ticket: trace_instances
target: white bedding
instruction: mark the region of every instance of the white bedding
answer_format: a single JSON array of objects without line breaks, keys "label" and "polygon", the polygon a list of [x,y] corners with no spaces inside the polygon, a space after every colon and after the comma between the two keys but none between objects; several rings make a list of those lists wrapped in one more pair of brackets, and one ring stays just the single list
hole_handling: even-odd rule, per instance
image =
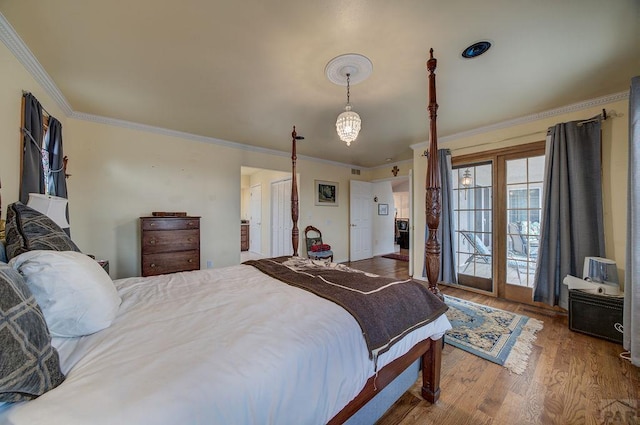
[{"label": "white bedding", "polygon": [[[90,336],[78,338],[54,338],[67,379],[59,387],[30,402],[0,407],[0,423],[21,425],[130,424],[324,424],[357,395],[374,371],[360,328],[354,318],[342,308],[331,302],[268,277],[250,266],[239,266],[142,278],[128,278],[115,281],[122,303],[117,317],[110,327]],[[379,368],[403,354],[417,342],[431,336],[438,338],[451,326],[443,314],[434,322],[411,333],[378,359]]]}]

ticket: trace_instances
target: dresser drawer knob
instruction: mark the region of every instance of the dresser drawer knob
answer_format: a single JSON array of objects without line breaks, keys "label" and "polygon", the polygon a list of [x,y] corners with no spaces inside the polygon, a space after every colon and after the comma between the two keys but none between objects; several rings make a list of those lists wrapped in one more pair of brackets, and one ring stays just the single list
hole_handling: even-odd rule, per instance
[{"label": "dresser drawer knob", "polygon": [[193,263],[194,260],[193,259],[189,259],[188,261],[189,263]]},{"label": "dresser drawer knob", "polygon": [[194,222],[190,221],[188,222],[188,226],[193,226],[194,224]]},{"label": "dresser drawer knob", "polygon": [[153,262],[150,266],[151,268],[155,268],[156,266]]},{"label": "dresser drawer knob", "polygon": [[151,221],[150,226],[154,226],[157,224],[152,222]]},{"label": "dresser drawer knob", "polygon": [[189,242],[193,242],[193,238],[188,238],[187,241]]},{"label": "dresser drawer knob", "polygon": [[152,239],[149,240],[149,243],[153,245],[154,244],[156,243],[156,240],[152,238]]}]

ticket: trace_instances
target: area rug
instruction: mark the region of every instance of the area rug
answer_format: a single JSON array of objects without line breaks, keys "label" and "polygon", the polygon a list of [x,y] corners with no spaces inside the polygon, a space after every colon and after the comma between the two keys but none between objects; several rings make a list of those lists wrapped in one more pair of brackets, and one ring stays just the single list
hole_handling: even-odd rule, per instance
[{"label": "area rug", "polygon": [[409,261],[409,256],[405,254],[393,253],[390,254],[382,255],[383,258],[389,258],[398,260],[403,261]]},{"label": "area rug", "polygon": [[543,328],[543,322],[536,319],[445,295],[445,303],[450,307],[446,314],[453,328],[445,334],[445,342],[453,346],[505,367],[513,373],[522,374],[527,366],[532,344],[536,338],[536,333]]}]

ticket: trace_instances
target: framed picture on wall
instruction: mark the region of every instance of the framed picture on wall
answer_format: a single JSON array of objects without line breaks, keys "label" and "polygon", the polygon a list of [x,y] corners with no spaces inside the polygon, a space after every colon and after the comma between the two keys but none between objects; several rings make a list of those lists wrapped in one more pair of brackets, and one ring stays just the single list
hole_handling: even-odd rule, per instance
[{"label": "framed picture on wall", "polygon": [[315,180],[315,205],[320,206],[338,206],[338,183],[334,182]]},{"label": "framed picture on wall", "polygon": [[388,209],[388,204],[378,204],[378,215],[388,215],[389,210]]}]

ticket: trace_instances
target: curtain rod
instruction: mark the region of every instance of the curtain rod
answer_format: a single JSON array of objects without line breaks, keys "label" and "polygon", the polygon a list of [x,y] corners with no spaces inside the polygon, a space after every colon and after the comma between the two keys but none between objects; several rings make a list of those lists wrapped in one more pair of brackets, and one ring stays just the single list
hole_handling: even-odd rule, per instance
[{"label": "curtain rod", "polygon": [[599,121],[605,121],[609,118],[618,117],[624,116],[621,114],[619,114],[614,111],[612,111],[608,114],[606,110],[607,109],[602,108],[602,113],[592,118],[582,121],[578,122],[577,125],[580,126],[587,123]]},{"label": "curtain rod", "polygon": [[[475,145],[473,147],[490,145],[521,138],[532,136],[539,134],[546,134],[549,130],[542,130],[506,138],[495,141],[487,142]],[[578,126],[591,122],[594,122],[598,120],[602,120],[603,121],[609,118],[617,117],[621,117],[624,115],[613,111],[608,113],[603,107],[602,113],[594,117],[577,123]]]},{"label": "curtain rod", "polygon": [[[42,110],[47,116],[51,118],[53,116],[41,105]],[[23,96],[27,94],[32,94],[32,93],[28,91],[22,90],[22,92]]]}]

